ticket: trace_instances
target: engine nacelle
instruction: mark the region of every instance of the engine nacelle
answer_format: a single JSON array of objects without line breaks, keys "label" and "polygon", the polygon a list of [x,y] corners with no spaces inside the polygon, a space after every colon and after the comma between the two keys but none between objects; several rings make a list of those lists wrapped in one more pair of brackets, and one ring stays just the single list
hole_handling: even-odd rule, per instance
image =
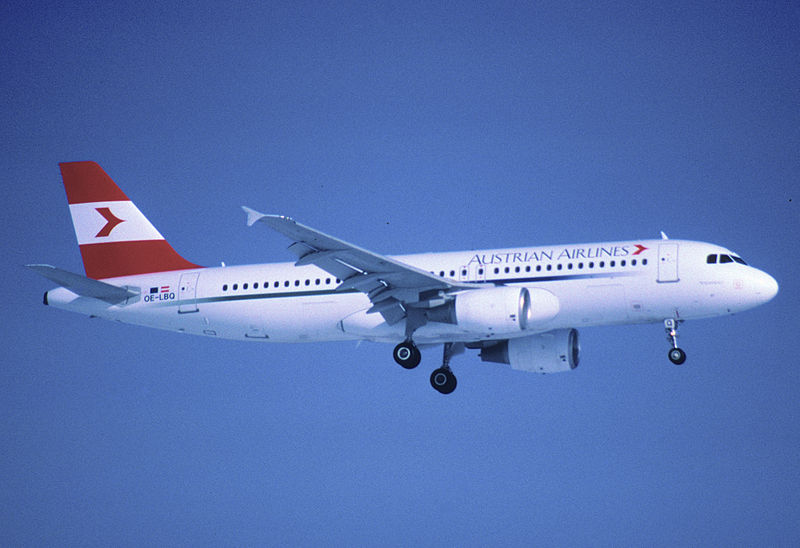
[{"label": "engine nacelle", "polygon": [[490,335],[523,331],[528,327],[531,311],[531,303],[529,291],[525,288],[502,286],[493,288],[465,291],[456,296],[454,308],[455,322],[459,327],[471,332]]},{"label": "engine nacelle", "polygon": [[502,341],[494,345],[482,349],[480,355],[482,361],[510,364],[513,369],[531,372],[550,373],[568,371],[578,367],[580,350],[578,332],[574,329],[562,329],[545,333]]}]

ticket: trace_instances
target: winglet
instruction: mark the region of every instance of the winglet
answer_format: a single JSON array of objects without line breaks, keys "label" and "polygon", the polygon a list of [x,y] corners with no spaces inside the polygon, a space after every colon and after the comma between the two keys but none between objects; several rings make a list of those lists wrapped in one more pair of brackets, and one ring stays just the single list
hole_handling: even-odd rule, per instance
[{"label": "winglet", "polygon": [[247,216],[246,222],[248,227],[252,226],[262,218],[266,217],[266,215],[257,211],[246,206],[241,206],[245,212]]}]

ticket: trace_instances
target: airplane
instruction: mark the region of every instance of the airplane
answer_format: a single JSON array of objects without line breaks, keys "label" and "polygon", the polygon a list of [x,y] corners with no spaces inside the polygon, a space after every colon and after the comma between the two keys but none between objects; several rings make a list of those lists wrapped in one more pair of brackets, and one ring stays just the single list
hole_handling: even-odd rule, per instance
[{"label": "airplane", "polygon": [[311,342],[357,340],[395,343],[393,356],[398,365],[410,370],[421,362],[421,349],[443,344],[442,364],[429,376],[432,387],[444,395],[453,392],[458,384],[450,365],[451,358],[467,349],[478,350],[481,361],[506,364],[517,370],[540,373],[566,372],[578,366],[580,355],[578,328],[606,325],[663,323],[669,343],[668,359],[677,366],[685,362],[687,353],[678,346],[678,326],[687,320],[733,314],[768,302],[778,293],[778,284],[772,276],[747,264],[738,254],[716,244],[667,238],[638,240],[389,256],[372,252],[280,215],[268,215],[244,206],[247,226],[264,225],[288,238],[295,261],[241,266],[200,267],[179,255],[97,162],[59,163],[86,276],[42,264],[25,265],[60,286],[45,293],[43,304],[104,319],[209,337],[264,342]]}]

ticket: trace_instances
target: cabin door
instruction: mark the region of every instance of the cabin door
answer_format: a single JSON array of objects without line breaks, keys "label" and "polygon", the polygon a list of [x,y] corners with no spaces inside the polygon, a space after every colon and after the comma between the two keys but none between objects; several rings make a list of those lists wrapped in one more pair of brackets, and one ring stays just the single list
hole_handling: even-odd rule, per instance
[{"label": "cabin door", "polygon": [[678,244],[674,243],[661,243],[659,247],[658,282],[676,282],[679,280],[678,273]]},{"label": "cabin door", "polygon": [[196,297],[197,287],[197,282],[200,272],[191,272],[180,275],[179,301],[180,303],[178,312],[182,314],[185,313],[189,313],[198,312]]}]

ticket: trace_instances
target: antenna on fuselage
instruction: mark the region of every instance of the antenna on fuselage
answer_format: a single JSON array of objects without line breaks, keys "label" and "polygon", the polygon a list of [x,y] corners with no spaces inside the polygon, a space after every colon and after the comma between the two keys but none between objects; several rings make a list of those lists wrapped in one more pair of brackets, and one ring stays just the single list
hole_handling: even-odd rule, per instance
[{"label": "antenna on fuselage", "polygon": [[664,231],[660,231],[661,238],[664,240],[668,240],[669,239],[667,235],[666,235]]}]

